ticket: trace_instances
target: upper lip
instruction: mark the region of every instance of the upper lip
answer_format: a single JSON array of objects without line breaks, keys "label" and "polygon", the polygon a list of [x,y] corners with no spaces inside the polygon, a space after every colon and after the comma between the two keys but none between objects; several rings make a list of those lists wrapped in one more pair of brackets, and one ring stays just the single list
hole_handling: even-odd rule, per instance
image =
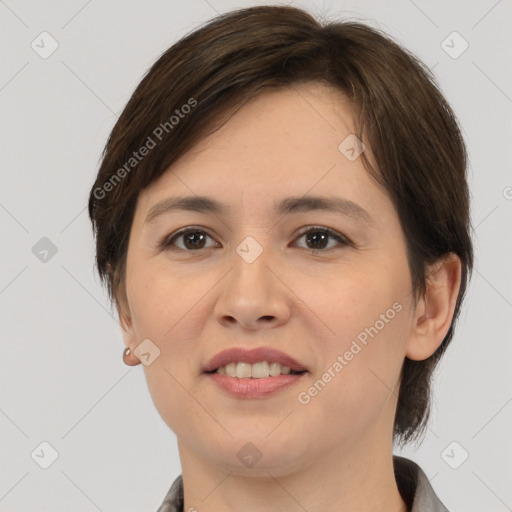
[{"label": "upper lip", "polygon": [[298,371],[307,371],[306,367],[287,354],[269,347],[261,347],[249,350],[242,347],[227,349],[217,354],[208,362],[203,367],[202,372],[210,372],[215,370],[232,362],[245,362],[251,364],[264,361],[270,362],[276,362],[283,366],[288,366],[291,370]]}]

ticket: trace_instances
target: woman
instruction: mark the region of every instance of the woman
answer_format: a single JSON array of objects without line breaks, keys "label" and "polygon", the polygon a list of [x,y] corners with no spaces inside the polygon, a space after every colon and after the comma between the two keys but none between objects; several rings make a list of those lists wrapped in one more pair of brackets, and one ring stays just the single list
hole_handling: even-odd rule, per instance
[{"label": "woman", "polygon": [[428,418],[431,373],[451,340],[472,265],[465,146],[455,117],[429,73],[417,59],[386,36],[360,23],[339,22],[322,25],[308,13],[288,6],[262,6],[226,13],[177,42],[160,57],[138,86],[111,133],[90,198],[89,213],[95,229],[98,271],[118,309],[126,347],[123,360],[130,366],[142,362],[151,396],[162,418],[177,436],[182,469],[158,512],[205,510],[294,511],[446,511],[418,464],[392,453],[394,443],[403,445],[422,435]]}]

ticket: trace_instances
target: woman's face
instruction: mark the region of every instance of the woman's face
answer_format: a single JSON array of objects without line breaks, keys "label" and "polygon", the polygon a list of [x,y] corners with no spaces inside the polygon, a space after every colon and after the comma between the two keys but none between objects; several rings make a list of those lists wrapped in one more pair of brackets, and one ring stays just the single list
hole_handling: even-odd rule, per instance
[{"label": "woman's face", "polygon": [[[251,472],[270,470],[276,477],[335,454],[346,454],[391,441],[400,372],[415,319],[405,240],[391,200],[367,174],[354,141],[351,111],[345,98],[322,84],[308,83],[278,92],[264,93],[246,104],[220,129],[178,160],[162,177],[140,193],[130,235],[126,276],[125,340],[133,348],[146,339],[147,363],[144,368],[151,396],[160,415],[177,436],[180,449],[227,470],[242,473],[247,470],[246,454],[262,457]],[[269,347],[287,354],[303,365],[308,371],[290,379],[290,384],[266,395],[245,397],[228,391],[202,369],[217,353],[232,348],[251,349]],[[217,212],[159,208],[154,216],[156,204],[174,198],[194,198],[202,195],[224,204],[226,210]],[[310,209],[305,199],[310,196],[339,201],[338,210]],[[274,208],[287,198],[296,198],[298,206],[288,211]],[[193,232],[173,238],[174,234],[190,226]],[[253,391],[255,379],[243,384]],[[373,161],[369,147],[365,154]]]}]

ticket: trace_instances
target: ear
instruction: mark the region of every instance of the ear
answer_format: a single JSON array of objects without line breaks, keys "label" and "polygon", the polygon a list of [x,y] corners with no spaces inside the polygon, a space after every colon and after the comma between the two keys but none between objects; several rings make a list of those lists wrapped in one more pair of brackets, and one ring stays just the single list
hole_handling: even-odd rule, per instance
[{"label": "ear", "polygon": [[126,348],[128,347],[134,348],[135,344],[131,313],[127,296],[125,282],[124,265],[118,265],[114,267],[111,263],[107,263],[107,268],[109,279],[112,284],[114,300]]},{"label": "ear", "polygon": [[427,273],[427,284],[426,291],[423,297],[419,299],[415,309],[414,320],[406,348],[406,355],[409,359],[418,361],[426,359],[432,355],[442,343],[451,326],[461,281],[461,261],[455,254],[451,254],[429,266]]},{"label": "ear", "polygon": [[121,326],[123,339],[124,339],[125,347],[131,349],[129,354],[123,353],[123,362],[129,366],[136,366],[141,362],[135,353],[135,350],[138,345],[136,338],[129,306],[127,299],[124,297],[119,299],[116,295],[116,306]]},{"label": "ear", "polygon": [[121,327],[123,338],[125,342],[126,347],[135,347],[135,339],[132,320],[130,310],[127,301],[121,300],[116,300],[116,307],[118,312],[118,316]]},{"label": "ear", "polygon": [[134,331],[131,311],[126,292],[124,279],[120,278],[116,275],[115,286],[116,284],[115,293],[115,299],[116,307],[124,341],[125,342],[125,346],[134,349],[137,345]]}]

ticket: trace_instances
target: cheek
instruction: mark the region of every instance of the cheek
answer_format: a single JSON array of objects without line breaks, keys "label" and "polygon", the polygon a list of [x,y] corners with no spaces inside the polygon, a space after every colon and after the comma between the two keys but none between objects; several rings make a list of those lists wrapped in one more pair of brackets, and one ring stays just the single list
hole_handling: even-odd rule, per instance
[{"label": "cheek", "polygon": [[135,267],[132,276],[127,279],[127,289],[133,321],[134,330],[138,340],[151,339],[160,350],[160,354],[151,365],[143,367],[149,392],[156,409],[169,427],[175,432],[187,432],[191,423],[198,414],[197,405],[187,391],[194,372],[197,372],[197,348],[195,342],[200,336],[201,324],[198,317],[201,313],[201,305],[198,301],[208,288],[202,280],[181,276],[166,269],[159,263],[154,265],[147,262],[143,266]]},{"label": "cheek", "polygon": [[311,307],[318,315],[322,325],[326,325],[329,329],[322,329],[323,334],[315,341],[316,349],[320,354],[318,372],[308,384],[316,387],[310,391],[315,397],[314,413],[323,416],[326,421],[343,421],[348,412],[346,429],[354,422],[363,428],[369,419],[380,413],[390,397],[404,360],[407,337],[410,327],[408,266],[386,267],[376,265],[359,272],[353,267],[350,272],[337,272],[329,281],[329,288],[314,287],[311,281],[308,293]]},{"label": "cheek", "polygon": [[334,269],[327,275],[319,275],[313,276],[301,275],[299,279],[294,279],[294,291],[316,316],[318,323],[327,328],[321,330],[323,337],[333,349],[338,349],[354,338],[361,334],[362,341],[376,331],[389,333],[397,328],[404,316],[410,301],[410,283],[407,264],[389,266],[380,261],[359,265],[341,266]]},{"label": "cheek", "polygon": [[319,429],[326,429],[347,442],[347,446],[354,443],[366,432],[373,430],[377,424],[384,430],[390,428],[393,422],[398,380],[405,356],[404,337],[406,330],[405,311],[403,310],[383,327],[374,321],[361,329],[359,321],[346,329],[354,335],[346,334],[338,335],[335,340],[324,345],[323,364],[305,386],[298,391],[303,393],[298,399],[301,404],[307,417],[314,418]]},{"label": "cheek", "polygon": [[134,259],[131,273],[127,278],[127,292],[135,330],[139,336],[154,339],[156,343],[163,344],[164,340],[175,337],[175,332],[179,331],[182,321],[188,322],[189,315],[194,313],[193,306],[200,296],[205,294],[204,283],[191,277],[187,278],[169,269],[165,261],[153,262],[138,262]]},{"label": "cheek", "polygon": [[[166,422],[173,430],[187,427],[185,418],[196,413],[185,389],[189,389],[189,384],[198,370],[197,340],[201,337],[202,324],[200,317],[203,313],[199,299],[208,289],[203,280],[188,278],[161,268],[161,264],[152,265],[147,262],[144,267],[139,267],[126,282],[133,322],[134,333],[138,340],[150,339],[158,347],[159,355],[149,366],[143,366],[149,391],[156,408]],[[182,410],[183,414],[175,415],[176,410]]]}]

